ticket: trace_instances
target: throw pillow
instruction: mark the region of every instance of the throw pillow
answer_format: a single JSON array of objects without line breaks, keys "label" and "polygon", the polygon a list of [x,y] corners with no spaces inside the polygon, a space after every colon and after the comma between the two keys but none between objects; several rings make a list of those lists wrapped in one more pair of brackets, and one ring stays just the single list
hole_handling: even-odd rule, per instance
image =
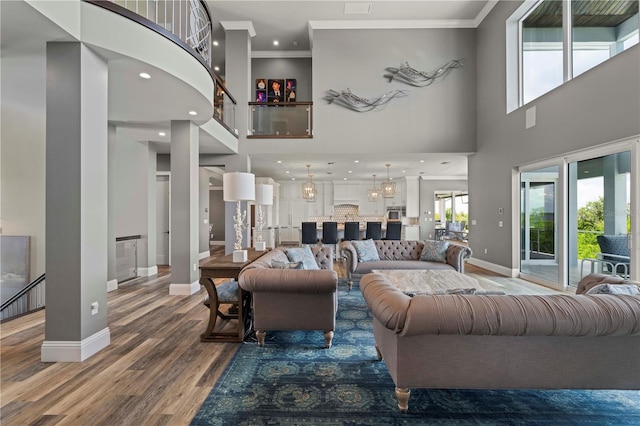
[{"label": "throw pillow", "polygon": [[309,246],[305,246],[300,248],[290,248],[286,250],[287,256],[291,262],[302,262],[302,269],[309,270],[316,270],[320,269],[317,263],[314,255]]},{"label": "throw pillow", "polygon": [[274,260],[271,263],[271,267],[274,269],[303,269],[303,262],[299,261],[300,262],[289,262],[291,263]]},{"label": "throw pillow", "polygon": [[358,261],[361,262],[378,261],[380,260],[378,252],[373,239],[367,239],[369,240],[357,241],[351,241],[356,250],[358,257]]},{"label": "throw pillow", "polygon": [[621,294],[634,295],[640,295],[640,286],[632,284],[600,284],[593,287],[584,294],[606,294],[617,295]]},{"label": "throw pillow", "polygon": [[437,262],[446,263],[446,253],[449,246],[449,241],[445,241],[425,240],[423,249],[419,260],[426,261],[433,261]]}]

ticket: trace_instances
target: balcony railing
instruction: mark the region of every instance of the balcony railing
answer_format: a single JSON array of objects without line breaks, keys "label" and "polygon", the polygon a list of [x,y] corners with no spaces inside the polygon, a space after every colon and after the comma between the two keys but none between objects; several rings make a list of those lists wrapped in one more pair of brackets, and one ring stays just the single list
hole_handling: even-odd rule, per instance
[{"label": "balcony railing", "polygon": [[312,126],[312,116],[313,102],[277,103],[249,102],[249,121],[251,128],[248,138],[312,138],[313,133]]},{"label": "balcony railing", "polygon": [[212,43],[211,37],[212,31],[211,16],[205,2],[201,0],[110,0],[106,1],[92,0],[82,0],[111,11],[140,24],[164,36],[178,45],[191,54],[206,68],[214,82],[214,118],[237,137],[235,119],[236,101],[226,88],[222,79],[211,69],[212,53],[211,47]]}]

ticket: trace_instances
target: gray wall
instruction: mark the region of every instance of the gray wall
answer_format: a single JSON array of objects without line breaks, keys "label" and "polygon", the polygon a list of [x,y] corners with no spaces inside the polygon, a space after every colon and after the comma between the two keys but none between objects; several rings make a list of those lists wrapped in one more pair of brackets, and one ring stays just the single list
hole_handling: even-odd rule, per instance
[{"label": "gray wall", "polygon": [[[476,258],[511,268],[518,267],[511,257],[519,251],[513,244],[511,208],[512,204],[512,173],[515,166],[530,162],[560,155],[573,151],[640,134],[640,95],[639,62],[640,47],[637,45],[508,115],[506,104],[505,21],[519,6],[521,2],[499,2],[477,30],[477,111],[478,115],[477,138],[477,154],[470,157],[469,166],[470,219],[475,219],[478,225],[470,227],[470,244]],[[533,106],[537,108],[537,125],[525,130],[525,111]],[[505,214],[499,217],[498,208],[504,208]],[[498,227],[498,220],[504,221],[504,227]],[[486,246],[488,254],[482,253]]]},{"label": "gray wall", "polygon": [[30,235],[30,276],[32,280],[45,272],[45,164],[46,142],[45,134],[46,64],[43,43],[41,51],[18,55],[3,51],[0,63],[1,84],[0,91],[2,95],[0,118],[1,125],[0,142],[1,161],[0,192],[2,199],[0,203],[0,232],[5,235]]},{"label": "gray wall", "polygon": [[[314,104],[314,139],[246,140],[249,153],[285,153],[302,151],[312,153],[341,152],[357,153],[366,152],[378,153],[401,152],[474,152],[476,144],[476,75],[475,31],[471,29],[426,29],[418,30],[314,30],[312,100]],[[451,59],[464,59],[465,67],[453,70],[446,79],[428,87],[418,88],[383,78],[387,67],[397,67],[407,61],[418,70],[435,71]],[[410,92],[409,97],[396,99],[380,110],[364,113],[358,113],[336,105],[330,105],[325,98],[328,90],[344,90],[348,88],[359,96],[371,98],[393,90],[406,90]]]},{"label": "gray wall", "polygon": [[[123,137],[122,132],[116,129],[115,170],[117,171],[113,179],[115,186],[114,192],[115,210],[114,230],[116,238],[133,235],[141,235],[141,239],[138,243],[138,266],[143,268],[155,266],[155,262],[149,264],[148,246],[149,230],[148,218],[149,214],[149,198],[152,193],[155,200],[155,177],[153,186],[149,186],[149,167],[155,170],[155,164],[150,164],[150,160],[148,143],[129,140]],[[155,204],[152,212],[155,217]]]},{"label": "gray wall", "polygon": [[168,154],[158,154],[157,157],[157,171],[167,172],[171,170],[170,161],[170,155]]},{"label": "gray wall", "polygon": [[252,87],[255,93],[255,81],[260,78],[271,79],[296,79],[297,88],[296,97],[296,101],[311,101],[312,77],[312,62],[311,58],[275,58],[271,59],[261,58],[255,58],[251,60],[252,71]]}]

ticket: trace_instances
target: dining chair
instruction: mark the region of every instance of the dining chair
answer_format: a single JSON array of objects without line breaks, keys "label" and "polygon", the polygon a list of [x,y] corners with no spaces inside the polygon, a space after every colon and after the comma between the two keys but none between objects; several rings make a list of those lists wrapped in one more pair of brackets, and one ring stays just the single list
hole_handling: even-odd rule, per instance
[{"label": "dining chair", "polygon": [[345,222],[344,227],[344,234],[343,241],[348,241],[359,240],[360,236],[360,222]]},{"label": "dining chair", "polygon": [[317,245],[318,241],[317,226],[317,222],[302,222],[302,230],[301,245]]},{"label": "dining chair", "polygon": [[366,225],[365,239],[381,240],[382,238],[381,222],[367,222]]},{"label": "dining chair", "polygon": [[402,228],[402,223],[400,222],[387,222],[385,238],[385,240],[401,240]]},{"label": "dining chair", "polygon": [[322,245],[329,245],[333,246],[333,255],[335,259],[337,249],[337,245],[339,241],[338,236],[337,222],[332,221],[330,222],[322,222]]}]

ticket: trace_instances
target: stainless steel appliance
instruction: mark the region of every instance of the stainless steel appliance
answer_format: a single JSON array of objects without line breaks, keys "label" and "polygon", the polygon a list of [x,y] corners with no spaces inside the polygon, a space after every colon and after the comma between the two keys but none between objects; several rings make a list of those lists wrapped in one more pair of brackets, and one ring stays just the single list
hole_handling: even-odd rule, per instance
[{"label": "stainless steel appliance", "polygon": [[387,221],[401,221],[401,220],[406,214],[406,207],[404,206],[391,206],[387,207]]}]

